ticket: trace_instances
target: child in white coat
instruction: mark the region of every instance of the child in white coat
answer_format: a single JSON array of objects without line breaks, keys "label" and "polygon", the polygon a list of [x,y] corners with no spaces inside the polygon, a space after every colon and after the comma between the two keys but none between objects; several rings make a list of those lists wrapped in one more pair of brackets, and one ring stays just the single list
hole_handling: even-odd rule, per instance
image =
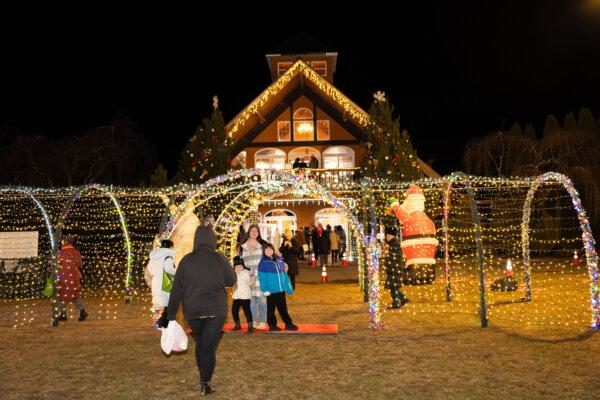
[{"label": "child in white coat", "polygon": [[172,248],[174,243],[170,240],[166,239],[161,241],[161,247],[151,252],[149,256],[150,260],[147,266],[148,273],[151,275],[151,283],[152,301],[153,307],[157,320],[158,327],[166,327],[167,322],[166,309],[168,305],[170,296],[170,291],[162,290],[168,285],[163,285],[164,272],[169,275],[167,278],[172,280],[176,272],[174,259],[176,253]]},{"label": "child in white coat", "polygon": [[237,278],[237,282],[234,288],[232,308],[231,310],[235,325],[234,330],[242,330],[239,315],[239,309],[242,307],[248,324],[248,333],[253,333],[253,322],[250,305],[251,293],[251,286],[257,277],[250,277],[250,271],[245,266],[243,258],[240,256],[235,256],[233,263]]}]

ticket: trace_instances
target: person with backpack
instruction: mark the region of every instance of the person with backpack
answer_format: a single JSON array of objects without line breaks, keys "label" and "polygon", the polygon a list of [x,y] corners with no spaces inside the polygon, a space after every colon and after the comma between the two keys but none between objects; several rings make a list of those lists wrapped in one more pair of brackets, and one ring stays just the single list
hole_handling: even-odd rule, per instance
[{"label": "person with backpack", "polygon": [[147,264],[145,275],[146,281],[150,288],[152,293],[152,304],[156,315],[161,317],[158,321],[158,327],[166,327],[167,321],[166,307],[168,306],[173,278],[175,276],[176,270],[174,259],[176,254],[173,249],[174,243],[168,239],[161,240],[161,247],[150,252],[148,266]]}]

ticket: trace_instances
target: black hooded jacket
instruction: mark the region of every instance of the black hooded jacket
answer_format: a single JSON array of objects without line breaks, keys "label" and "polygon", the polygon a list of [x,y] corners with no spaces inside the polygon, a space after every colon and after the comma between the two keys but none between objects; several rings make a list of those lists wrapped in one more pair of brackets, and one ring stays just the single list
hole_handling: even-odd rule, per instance
[{"label": "black hooded jacket", "polygon": [[169,301],[167,313],[169,320],[175,320],[179,304],[183,304],[184,317],[187,321],[204,316],[227,316],[227,293],[225,288],[233,286],[237,281],[236,273],[227,259],[222,255],[216,252],[216,237],[212,229],[207,226],[199,226],[196,230],[192,252],[184,256],[177,269]]}]

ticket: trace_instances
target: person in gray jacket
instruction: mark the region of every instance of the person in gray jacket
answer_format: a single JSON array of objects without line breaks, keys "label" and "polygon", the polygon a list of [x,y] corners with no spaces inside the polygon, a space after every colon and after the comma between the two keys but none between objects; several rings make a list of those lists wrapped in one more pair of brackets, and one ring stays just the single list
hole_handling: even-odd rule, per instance
[{"label": "person in gray jacket", "polygon": [[222,255],[216,252],[216,237],[211,227],[207,226],[199,226],[196,230],[192,252],[183,257],[176,272],[169,301],[167,314],[170,321],[175,320],[179,304],[183,305],[184,316],[192,330],[196,343],[195,355],[198,368],[200,372],[201,394],[205,395],[214,392],[211,381],[216,363],[216,349],[228,311],[227,306],[227,295],[226,288],[235,285],[237,279],[235,271],[228,260]]}]

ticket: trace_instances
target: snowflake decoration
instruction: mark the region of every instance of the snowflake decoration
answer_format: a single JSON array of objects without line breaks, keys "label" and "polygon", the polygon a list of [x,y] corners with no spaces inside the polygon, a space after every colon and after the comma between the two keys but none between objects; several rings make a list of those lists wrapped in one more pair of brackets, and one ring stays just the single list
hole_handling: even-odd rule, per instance
[{"label": "snowflake decoration", "polygon": [[379,91],[377,91],[373,96],[375,100],[375,101],[380,102],[385,102],[387,101],[385,96],[385,92]]}]

